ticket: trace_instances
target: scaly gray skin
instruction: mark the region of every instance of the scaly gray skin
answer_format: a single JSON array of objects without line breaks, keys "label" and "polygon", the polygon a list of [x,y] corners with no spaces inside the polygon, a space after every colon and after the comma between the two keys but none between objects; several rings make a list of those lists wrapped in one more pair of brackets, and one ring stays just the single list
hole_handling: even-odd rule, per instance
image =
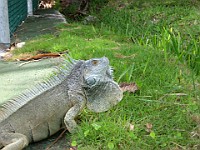
[{"label": "scaly gray skin", "polygon": [[112,74],[112,70],[109,64],[109,60],[105,57],[101,58],[84,61],[80,60],[80,61],[71,60],[71,62],[67,61],[65,67],[60,68],[59,73],[48,80],[38,85],[33,89],[27,91],[16,98],[8,101],[0,107],[0,148],[4,148],[1,150],[20,150],[27,146],[29,143],[39,141],[52,135],[64,126],[71,132],[73,132],[77,125],[74,119],[81,111],[85,105],[89,109],[95,112],[101,112],[106,111],[119,102],[123,96],[121,91],[117,83],[113,81]]}]

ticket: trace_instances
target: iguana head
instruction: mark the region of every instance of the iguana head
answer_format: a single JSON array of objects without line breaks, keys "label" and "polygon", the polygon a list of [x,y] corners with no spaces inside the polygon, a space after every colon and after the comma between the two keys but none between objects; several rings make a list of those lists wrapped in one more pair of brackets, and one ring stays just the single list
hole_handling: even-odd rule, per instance
[{"label": "iguana head", "polygon": [[85,61],[84,70],[84,85],[87,98],[87,108],[95,112],[101,112],[106,111],[116,104],[122,100],[123,94],[121,90],[116,82],[114,82],[112,75],[112,70],[110,66],[109,67],[109,62],[108,58],[104,57],[100,58],[96,58]]}]

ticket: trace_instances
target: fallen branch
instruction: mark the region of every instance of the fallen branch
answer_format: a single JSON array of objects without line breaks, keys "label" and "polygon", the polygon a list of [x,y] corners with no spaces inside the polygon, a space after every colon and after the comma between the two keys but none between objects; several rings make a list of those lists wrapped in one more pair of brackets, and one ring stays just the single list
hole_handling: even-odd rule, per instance
[{"label": "fallen branch", "polygon": [[183,93],[168,93],[170,94],[165,94],[158,99],[158,100],[162,100],[164,98],[168,96],[187,96],[187,94]]},{"label": "fallen branch", "polygon": [[26,58],[20,58],[17,60],[21,61],[25,61],[36,60],[44,58],[52,58],[59,57],[62,55],[59,53],[46,53],[42,54],[37,54],[37,55]]},{"label": "fallen branch", "polygon": [[30,61],[29,61],[19,64],[19,68],[20,67],[22,66],[30,63],[40,61],[38,60],[32,60]]},{"label": "fallen branch", "polygon": [[58,142],[58,140],[59,140],[63,137],[64,133],[68,130],[67,129],[66,127],[62,132],[58,137],[59,138],[55,138],[57,139],[49,145],[46,149],[47,150],[49,150],[54,144]]},{"label": "fallen branch", "polygon": [[186,148],[182,146],[177,143],[173,142],[170,143],[172,143],[183,150],[186,150]]}]

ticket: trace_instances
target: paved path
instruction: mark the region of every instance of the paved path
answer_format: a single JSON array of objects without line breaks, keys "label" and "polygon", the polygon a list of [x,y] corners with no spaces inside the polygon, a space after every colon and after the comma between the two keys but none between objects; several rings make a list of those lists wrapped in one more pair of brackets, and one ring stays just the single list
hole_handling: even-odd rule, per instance
[{"label": "paved path", "polygon": [[33,16],[29,16],[21,26],[19,26],[15,33],[15,37],[12,37],[12,42],[23,42],[32,38],[42,35],[50,33],[53,33],[53,35],[56,31],[56,26],[61,23],[66,23],[64,16],[57,11],[53,9],[42,9],[36,11]]},{"label": "paved path", "polygon": [[[44,78],[47,74],[49,74],[52,70],[51,66],[54,66],[58,59],[54,59],[44,60],[27,64],[20,66],[21,62],[6,62],[1,59],[1,55],[6,52],[5,51],[6,47],[4,45],[0,44],[0,104],[17,94],[21,93],[24,89],[28,88]],[[16,41],[19,42],[25,41],[35,37],[49,33],[55,33],[56,31],[56,25],[60,23],[66,23],[66,21],[64,17],[57,11],[53,9],[42,9],[36,11],[33,16],[27,18],[24,23],[20,26],[19,27],[15,33],[16,37],[12,36],[12,42]]]},{"label": "paved path", "polygon": [[[37,62],[33,62],[25,64],[22,62],[6,62],[1,59],[1,56],[3,56],[6,48],[2,45],[0,45],[0,106],[4,102],[13,97],[24,91],[25,89],[30,88],[50,75],[54,69],[53,70],[53,66],[56,66],[61,63],[61,58],[44,59]],[[55,26],[59,23],[66,22],[62,15],[54,10],[51,9],[47,10],[38,10],[33,17],[28,17],[22,25],[17,29],[15,38],[12,38],[12,42],[22,42],[43,34],[49,33],[53,33],[53,34],[57,32]],[[40,142],[31,144],[24,150],[45,150],[48,145],[50,145],[58,137],[59,133],[58,134]],[[66,136],[62,136],[64,137],[49,149],[52,150],[63,150],[69,148],[69,144],[66,139]]]},{"label": "paved path", "polygon": [[[25,41],[41,35],[48,34],[56,34],[56,26],[61,23],[66,23],[66,20],[64,16],[57,11],[53,9],[40,9],[35,12],[33,16],[30,16],[19,26],[14,34],[15,35],[11,37],[11,43],[17,42],[17,43],[21,42],[25,42]],[[6,51],[5,51],[8,47],[5,46],[0,43],[0,61],[4,55]]]},{"label": "paved path", "polygon": [[36,62],[32,62],[27,64],[21,65],[25,62],[8,62],[0,61],[0,104],[11,98],[16,95],[17,95],[26,89],[31,87],[43,80],[50,74],[51,74],[53,70],[53,66],[54,66],[58,65],[61,60],[58,58],[54,58],[50,59],[46,59]]},{"label": "paved path", "polygon": [[[58,65],[62,62],[61,58],[53,58],[49,59],[45,59],[37,62],[32,62],[27,64],[21,65],[25,62],[8,62],[0,61],[0,104],[17,95],[25,90],[25,89],[33,87],[33,86],[41,81],[42,81],[51,74],[54,69],[53,66],[57,66]],[[49,138],[39,142],[30,144],[25,150],[44,150],[56,140],[60,134],[60,132]],[[69,142],[67,142],[66,135],[62,135],[64,136],[55,144],[49,149],[52,150],[63,150],[68,148],[69,150]],[[69,134],[68,132],[65,134]]]}]

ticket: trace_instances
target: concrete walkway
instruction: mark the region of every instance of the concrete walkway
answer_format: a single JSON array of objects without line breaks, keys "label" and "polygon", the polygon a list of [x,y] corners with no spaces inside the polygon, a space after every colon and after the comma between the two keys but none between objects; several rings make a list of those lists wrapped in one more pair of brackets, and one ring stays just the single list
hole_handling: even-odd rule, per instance
[{"label": "concrete walkway", "polygon": [[[0,105],[4,102],[13,97],[14,97],[22,92],[26,89],[33,87],[36,84],[44,80],[51,74],[54,69],[53,66],[57,66],[58,65],[62,62],[61,58],[52,58],[50,59],[46,59],[36,62],[32,62],[25,64],[23,63],[25,62],[6,62],[0,61]],[[39,142],[30,144],[25,150],[44,150],[56,140],[60,134],[60,132],[49,138]],[[57,143],[52,146],[49,150],[61,150],[69,148],[69,144],[66,141],[66,136],[63,136]]]},{"label": "concrete walkway", "polygon": [[66,23],[66,21],[63,15],[56,10],[52,9],[40,9],[35,12],[33,16],[29,16],[21,26],[19,26],[15,33],[15,37],[14,35],[11,39],[12,42],[23,42],[32,38],[42,35],[50,33],[53,34],[56,32],[56,26],[61,23]]},{"label": "concrete walkway", "polygon": [[[0,104],[1,104],[12,97],[19,94],[20,93],[24,90],[34,85],[45,78],[47,75],[51,73],[53,69],[51,67],[56,65],[59,61],[61,59],[57,58],[56,59],[52,59],[44,60],[36,62],[32,62],[24,65],[20,65],[25,62],[6,62],[1,59],[0,60]],[[12,37],[12,41],[15,42],[20,42],[28,40],[37,36],[43,35],[49,33],[53,33],[53,35],[56,31],[56,27],[59,23],[66,23],[66,21],[64,17],[57,11],[52,9],[43,9],[35,12],[33,16],[27,18],[23,24],[19,27],[15,33],[15,36]],[[0,54],[3,54],[5,51],[5,47],[2,45],[0,45]]]},{"label": "concrete walkway", "polygon": [[[24,91],[24,90],[32,87],[39,82],[40,82],[50,75],[54,69],[53,70],[53,66],[57,66],[62,62],[62,58],[57,58],[45,59],[35,62],[5,62],[0,58],[0,106],[4,102],[17,95]],[[55,28],[57,24],[62,23],[66,23],[65,18],[58,12],[52,9],[46,10],[39,10],[35,12],[34,16],[28,17],[25,21],[17,30],[15,34],[16,36],[12,38],[12,42],[23,42],[32,38],[49,33],[54,34],[57,32]],[[34,150],[38,149],[41,150],[45,150],[47,146],[51,144],[58,137],[60,133],[53,136],[48,139],[41,141],[37,143],[30,144],[25,150]],[[50,150],[61,150],[69,148],[68,144],[64,135],[63,138],[56,143],[55,145],[50,148]],[[5,53],[5,47],[0,44],[0,57]]]},{"label": "concrete walkway", "polygon": [[39,82],[40,82],[46,78],[51,74],[53,70],[53,66],[56,66],[61,63],[61,59],[59,58],[52,58],[50,59],[46,59],[36,62],[31,62],[26,64],[23,62],[6,62],[0,61],[0,104],[17,95],[24,91],[24,90],[32,87]]},{"label": "concrete walkway", "polygon": [[[65,17],[60,13],[56,10],[52,9],[40,9],[40,10],[35,11],[33,16],[29,16],[17,29],[14,34],[11,38],[11,44],[14,43],[26,42],[28,40],[36,37],[41,35],[48,34],[56,34],[56,26],[61,23],[67,23]],[[4,55],[5,55],[7,47],[4,45],[0,43],[0,61]]]}]

